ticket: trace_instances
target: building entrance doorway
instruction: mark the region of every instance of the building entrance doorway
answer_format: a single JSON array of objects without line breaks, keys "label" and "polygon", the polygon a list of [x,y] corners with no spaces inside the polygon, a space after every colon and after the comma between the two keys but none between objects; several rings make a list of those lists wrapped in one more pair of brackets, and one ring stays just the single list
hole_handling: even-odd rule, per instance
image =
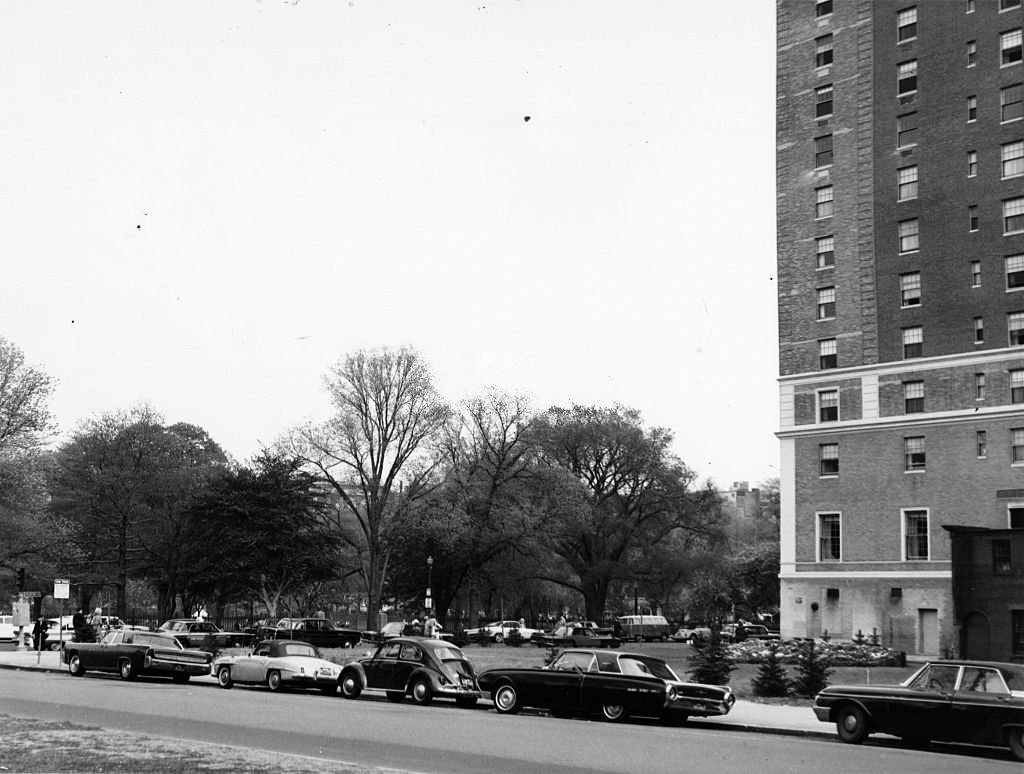
[{"label": "building entrance doorway", "polygon": [[978,612],[971,612],[964,621],[963,628],[962,657],[966,659],[981,660],[991,660],[990,624],[986,616]]},{"label": "building entrance doorway", "polygon": [[922,655],[937,656],[939,652],[938,613],[937,609],[918,609],[918,653]]}]

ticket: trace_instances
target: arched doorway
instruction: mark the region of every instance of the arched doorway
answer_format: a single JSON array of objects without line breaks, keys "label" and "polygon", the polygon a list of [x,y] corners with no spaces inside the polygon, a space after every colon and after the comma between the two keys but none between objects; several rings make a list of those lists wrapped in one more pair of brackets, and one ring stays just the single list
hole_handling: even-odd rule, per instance
[{"label": "arched doorway", "polygon": [[966,659],[981,660],[991,660],[990,626],[988,618],[981,612],[972,612],[965,618],[962,630],[962,657]]}]

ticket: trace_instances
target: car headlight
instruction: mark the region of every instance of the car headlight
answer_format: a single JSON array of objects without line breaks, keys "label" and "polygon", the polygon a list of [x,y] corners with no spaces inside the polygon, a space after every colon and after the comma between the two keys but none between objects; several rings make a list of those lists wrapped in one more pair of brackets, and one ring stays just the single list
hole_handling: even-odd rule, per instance
[{"label": "car headlight", "polygon": [[675,686],[669,686],[667,689],[667,697],[669,701],[674,701],[679,698],[677,690]]},{"label": "car headlight", "polygon": [[151,650],[147,650],[147,651],[144,657],[144,665],[147,669],[152,665],[153,655]]}]

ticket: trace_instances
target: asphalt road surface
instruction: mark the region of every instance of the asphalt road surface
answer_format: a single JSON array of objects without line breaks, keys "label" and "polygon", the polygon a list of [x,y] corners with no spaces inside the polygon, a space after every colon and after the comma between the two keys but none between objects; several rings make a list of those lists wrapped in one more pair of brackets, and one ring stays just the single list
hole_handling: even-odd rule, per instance
[{"label": "asphalt road surface", "polygon": [[392,703],[370,694],[354,702],[313,692],[272,694],[265,689],[237,687],[229,691],[198,682],[180,686],[158,678],[124,682],[115,677],[93,675],[78,679],[62,674],[2,670],[0,674],[0,714],[65,720],[107,728],[318,757],[335,761],[442,774],[505,772],[546,774],[616,772],[655,774],[748,772],[821,772],[963,774],[967,772],[1021,772],[1020,764],[1003,751],[969,751],[947,746],[917,751],[880,742],[861,746],[845,745],[832,740],[642,723],[613,724],[579,719],[559,719],[525,712],[516,716],[499,716],[486,702],[476,709],[460,709],[439,701],[428,707]]}]

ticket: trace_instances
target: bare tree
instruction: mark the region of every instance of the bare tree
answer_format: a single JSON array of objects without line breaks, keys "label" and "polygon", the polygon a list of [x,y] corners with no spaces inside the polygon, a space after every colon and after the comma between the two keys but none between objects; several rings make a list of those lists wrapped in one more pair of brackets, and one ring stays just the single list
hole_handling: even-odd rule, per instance
[{"label": "bare tree", "polygon": [[376,621],[388,569],[389,551],[388,530],[398,510],[428,491],[433,472],[441,460],[431,445],[449,418],[450,409],[437,394],[428,365],[413,349],[381,349],[360,351],[342,358],[324,379],[335,409],[334,417],[320,425],[309,424],[296,429],[284,443],[290,452],[312,467],[334,493],[340,505],[336,525],[343,538],[356,549],[368,598],[367,611],[368,622]]},{"label": "bare tree", "polygon": [[54,388],[54,380],[43,372],[26,364],[23,352],[14,344],[0,336],[0,453],[33,449],[39,445],[41,436],[52,429],[52,420],[46,405]]}]

